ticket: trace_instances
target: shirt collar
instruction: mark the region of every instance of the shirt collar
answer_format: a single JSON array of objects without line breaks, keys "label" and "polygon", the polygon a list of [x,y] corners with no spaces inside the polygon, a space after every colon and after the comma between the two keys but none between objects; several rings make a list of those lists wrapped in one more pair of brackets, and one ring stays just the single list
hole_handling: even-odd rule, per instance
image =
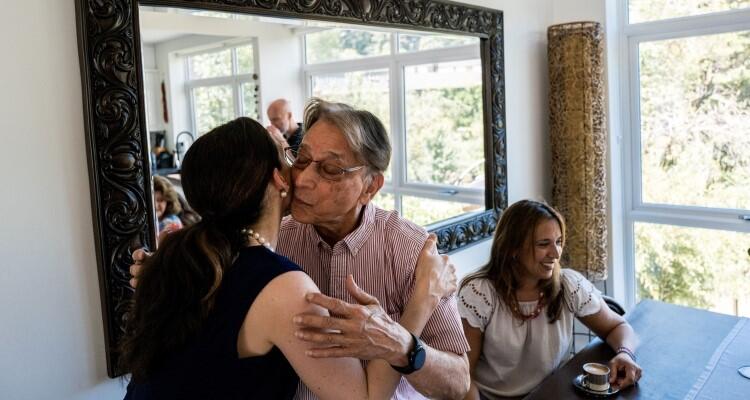
[{"label": "shirt collar", "polygon": [[[363,209],[361,219],[358,226],[354,230],[341,240],[355,257],[357,253],[374,231],[375,213],[375,207],[370,201]],[[307,229],[309,237],[314,238],[314,241],[317,242],[318,246],[322,245],[329,248],[328,244],[322,239],[312,224],[307,224]]]}]

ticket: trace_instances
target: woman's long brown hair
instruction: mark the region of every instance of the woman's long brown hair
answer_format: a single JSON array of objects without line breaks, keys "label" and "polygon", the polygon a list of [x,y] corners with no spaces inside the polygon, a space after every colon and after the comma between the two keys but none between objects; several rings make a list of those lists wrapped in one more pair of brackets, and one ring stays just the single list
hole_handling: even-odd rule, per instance
[{"label": "woman's long brown hair", "polygon": [[[479,278],[488,279],[492,284],[503,305],[507,307],[515,318],[521,322],[525,321],[519,310],[516,294],[524,268],[515,256],[533,250],[533,238],[536,228],[542,221],[555,220],[559,225],[562,235],[563,247],[565,240],[565,222],[560,213],[546,203],[529,200],[521,200],[508,207],[502,214],[494,235],[490,261],[477,271],[464,278],[461,283],[461,289],[472,280]],[[547,302],[547,320],[552,323],[559,319],[563,305],[563,296],[560,280],[560,265],[556,262],[551,279],[543,281],[541,289]]]},{"label": "woman's long brown hair", "polygon": [[216,293],[221,284],[224,271],[230,266],[245,241],[240,229],[255,223],[261,214],[266,190],[275,168],[280,168],[279,150],[265,129],[257,121],[242,117],[218,127],[196,140],[186,154],[181,173],[183,188],[188,202],[201,217],[201,221],[167,236],[158,249],[144,264],[141,270],[131,309],[127,315],[126,332],[120,347],[120,366],[123,372],[131,372],[134,382],[146,381],[165,358],[179,350],[198,333],[203,322],[211,311]]}]

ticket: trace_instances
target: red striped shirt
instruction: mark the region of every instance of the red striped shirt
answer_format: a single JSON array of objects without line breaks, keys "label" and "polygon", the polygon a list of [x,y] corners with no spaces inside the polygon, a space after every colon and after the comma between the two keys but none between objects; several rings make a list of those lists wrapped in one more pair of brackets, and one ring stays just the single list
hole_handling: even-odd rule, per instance
[{"label": "red striped shirt", "polygon": [[[392,319],[398,321],[414,289],[414,271],[419,254],[427,237],[425,229],[399,217],[396,212],[379,209],[370,203],[365,208],[359,226],[332,248],[322,239],[312,225],[299,223],[290,217],[283,219],[276,251],[301,266],[324,294],[349,302],[356,303],[345,289],[345,281],[348,274],[352,274],[358,285],[366,292],[376,297]],[[463,332],[455,296],[442,300],[425,327],[420,338],[435,349],[463,354],[470,350]],[[423,399],[402,376],[393,399]],[[305,400],[317,398],[301,381],[295,398]]]}]

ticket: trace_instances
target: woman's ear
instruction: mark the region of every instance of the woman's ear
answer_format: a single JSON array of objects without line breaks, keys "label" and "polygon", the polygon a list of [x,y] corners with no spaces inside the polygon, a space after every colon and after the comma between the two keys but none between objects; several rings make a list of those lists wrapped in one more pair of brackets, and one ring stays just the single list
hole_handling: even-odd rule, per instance
[{"label": "woman's ear", "polygon": [[275,168],[273,172],[273,180],[274,184],[279,191],[287,191],[287,193],[290,189],[290,186],[286,179],[282,174],[279,169]]}]

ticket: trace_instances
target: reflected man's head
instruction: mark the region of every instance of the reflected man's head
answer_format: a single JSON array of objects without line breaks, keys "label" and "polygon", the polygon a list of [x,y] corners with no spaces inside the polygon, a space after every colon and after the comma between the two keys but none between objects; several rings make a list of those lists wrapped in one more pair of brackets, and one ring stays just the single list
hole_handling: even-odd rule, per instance
[{"label": "reflected man's head", "polygon": [[293,117],[288,100],[284,99],[277,99],[270,104],[267,110],[267,115],[271,124],[280,131],[283,135],[287,136],[296,129],[296,124]]},{"label": "reflected man's head", "polygon": [[345,104],[327,102],[313,97],[305,108],[304,125],[306,133],[298,152],[292,173],[292,179],[295,185],[292,206],[292,215],[297,221],[335,229],[355,225],[361,209],[377,194],[384,182],[383,174],[390,161],[391,147],[386,129],[377,117],[367,111],[355,109]]}]

